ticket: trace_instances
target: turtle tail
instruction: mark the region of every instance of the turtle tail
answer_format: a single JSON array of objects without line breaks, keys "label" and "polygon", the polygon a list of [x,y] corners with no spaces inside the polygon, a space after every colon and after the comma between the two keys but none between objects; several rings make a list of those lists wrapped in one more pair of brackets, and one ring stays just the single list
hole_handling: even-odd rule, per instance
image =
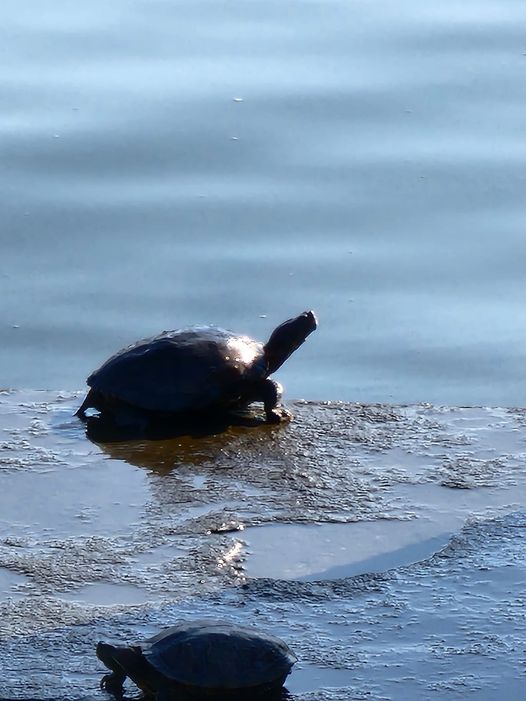
[{"label": "turtle tail", "polygon": [[85,413],[88,408],[97,408],[97,397],[98,393],[92,389],[90,389],[79,409],[73,414],[81,419],[85,419],[86,415]]}]

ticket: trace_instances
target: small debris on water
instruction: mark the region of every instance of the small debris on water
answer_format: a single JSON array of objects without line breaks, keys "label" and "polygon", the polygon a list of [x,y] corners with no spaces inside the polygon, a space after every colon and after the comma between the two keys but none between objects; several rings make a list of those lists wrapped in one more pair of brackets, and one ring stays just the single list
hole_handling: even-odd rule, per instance
[{"label": "small debris on water", "polygon": [[226,533],[230,532],[243,531],[245,527],[243,523],[237,521],[231,520],[229,521],[223,522],[217,526],[211,527],[208,532],[211,534],[215,534]]}]

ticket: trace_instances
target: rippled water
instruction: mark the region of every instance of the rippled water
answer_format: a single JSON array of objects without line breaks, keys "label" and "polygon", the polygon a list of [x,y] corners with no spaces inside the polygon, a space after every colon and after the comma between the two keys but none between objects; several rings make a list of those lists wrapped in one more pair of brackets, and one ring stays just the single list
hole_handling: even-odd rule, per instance
[{"label": "rippled water", "polygon": [[415,2],[242,2],[127,0],[81,4],[63,0],[4,0],[0,13],[1,180],[0,337],[1,385],[14,387],[81,388],[86,375],[116,348],[160,330],[198,322],[212,322],[263,337],[282,319],[309,307],[319,311],[321,329],[280,372],[291,397],[523,405],[526,392],[522,369],[526,339],[524,292],[524,129],[526,5],[515,0],[448,0],[439,4]]}]

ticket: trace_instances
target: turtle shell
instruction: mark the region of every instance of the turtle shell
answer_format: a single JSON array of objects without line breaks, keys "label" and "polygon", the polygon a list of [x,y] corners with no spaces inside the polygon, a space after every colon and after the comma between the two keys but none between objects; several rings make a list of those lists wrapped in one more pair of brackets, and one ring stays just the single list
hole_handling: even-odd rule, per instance
[{"label": "turtle shell", "polygon": [[276,685],[281,686],[297,658],[282,640],[253,628],[234,625],[223,622],[206,620],[182,623],[163,631],[140,645],[143,655],[156,670],[168,680],[186,686],[217,691],[225,691]]},{"label": "turtle shell", "polygon": [[104,394],[146,410],[164,412],[197,411],[234,404],[239,400],[248,384],[253,380],[266,378],[268,371],[262,344],[246,336],[240,336],[218,327],[195,327],[187,329],[165,332],[149,339],[142,340],[118,352],[90,375],[87,381],[90,387]]}]

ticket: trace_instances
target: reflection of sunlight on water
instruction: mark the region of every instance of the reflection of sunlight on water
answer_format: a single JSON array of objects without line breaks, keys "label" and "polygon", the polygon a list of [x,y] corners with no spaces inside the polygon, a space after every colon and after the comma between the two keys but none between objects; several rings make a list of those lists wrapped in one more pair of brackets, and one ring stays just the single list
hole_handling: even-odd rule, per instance
[{"label": "reflection of sunlight on water", "polygon": [[300,661],[296,665],[291,676],[287,678],[286,687],[290,692],[297,693],[302,693],[322,688],[342,688],[352,684],[355,675],[352,669],[342,669],[326,667],[320,667],[313,664],[305,664]]},{"label": "reflection of sunlight on water", "polygon": [[149,591],[134,585],[121,583],[116,584],[107,582],[96,582],[82,587],[70,592],[62,592],[56,597],[61,600],[79,604],[102,606],[134,606],[143,605],[157,598],[158,598]]},{"label": "reflection of sunlight on water", "polygon": [[330,524],[277,524],[247,529],[243,535],[249,554],[243,569],[248,576],[295,580],[336,579],[369,572],[385,571],[389,569],[425,559],[447,544],[450,534],[441,532],[438,524],[409,521],[380,521],[370,522]]},{"label": "reflection of sunlight on water", "polygon": [[226,551],[222,556],[219,561],[219,567],[225,566],[230,564],[239,558],[243,550],[243,545],[240,541],[236,541],[229,550]]},{"label": "reflection of sunlight on water", "polygon": [[244,566],[247,576],[305,580],[341,578],[363,573],[383,571],[426,559],[446,545],[452,535],[472,516],[484,517],[514,511],[526,503],[526,481],[507,489],[504,484],[500,490],[478,489],[452,489],[435,484],[401,484],[392,488],[393,500],[412,505],[412,517],[408,520],[381,520],[347,523],[303,524],[273,524],[247,529],[243,535],[249,554]]},{"label": "reflection of sunlight on water", "polygon": [[152,564],[159,564],[186,555],[187,551],[181,547],[177,547],[170,544],[152,548],[136,554],[131,559],[132,561],[137,563],[142,566]]},{"label": "reflection of sunlight on water", "polygon": [[[77,466],[74,470],[65,465],[56,465],[44,473],[34,471],[32,464],[25,464],[22,469],[2,475],[0,494],[0,523],[4,532],[23,534],[47,532],[48,537],[79,535],[88,532],[110,535],[128,530],[140,517],[149,492],[147,476],[141,471],[117,462],[111,464],[100,461],[96,464],[91,462],[85,467]],[[12,495],[23,495],[23,498],[14,499]]]},{"label": "reflection of sunlight on water", "polygon": [[13,599],[21,599],[24,595],[21,591],[17,591],[18,586],[26,584],[28,580],[26,576],[20,573],[11,571],[3,567],[0,567],[0,602],[3,600],[8,598]]}]

